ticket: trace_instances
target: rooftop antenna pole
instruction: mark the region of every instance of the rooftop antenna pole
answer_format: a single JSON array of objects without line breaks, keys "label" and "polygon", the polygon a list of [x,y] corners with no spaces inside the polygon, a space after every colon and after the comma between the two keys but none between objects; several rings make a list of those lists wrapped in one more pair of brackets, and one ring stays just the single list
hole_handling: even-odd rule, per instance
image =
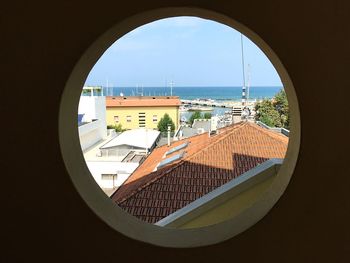
[{"label": "rooftop antenna pole", "polygon": [[170,87],[171,97],[172,95],[173,84],[174,84],[172,80],[170,83]]},{"label": "rooftop antenna pole", "polygon": [[247,84],[247,95],[246,97],[247,101],[247,105],[249,101],[250,92],[250,88],[251,76],[251,68],[249,62],[248,64],[248,74],[247,79],[248,77]]},{"label": "rooftop antenna pole", "polygon": [[243,82],[242,93],[242,105],[245,106],[246,100],[246,89],[245,76],[244,57],[243,40],[243,36],[241,32],[241,53],[242,69]]}]

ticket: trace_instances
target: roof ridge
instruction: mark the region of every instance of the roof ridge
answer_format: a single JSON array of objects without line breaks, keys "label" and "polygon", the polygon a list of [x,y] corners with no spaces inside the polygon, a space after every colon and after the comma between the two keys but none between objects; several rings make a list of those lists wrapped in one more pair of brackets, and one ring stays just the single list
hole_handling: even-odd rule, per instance
[{"label": "roof ridge", "polygon": [[[243,121],[232,126],[233,129],[230,131],[223,131],[225,132],[221,134],[222,136],[218,138],[215,139],[218,139],[212,142],[214,143],[211,143],[205,147],[203,148],[199,151],[195,153],[194,153],[186,158],[184,159],[189,160],[193,158],[205,150],[211,147],[212,147],[227,137],[231,135],[238,130],[245,126],[245,124]],[[219,133],[218,135],[220,135]]]},{"label": "roof ridge", "polygon": [[271,138],[275,140],[283,143],[286,140],[285,135],[271,131],[271,130],[264,128],[258,125],[251,125],[249,126],[253,127],[259,131],[260,131]]},{"label": "roof ridge", "polygon": [[[212,146],[232,134],[232,133],[245,126],[245,122],[241,122],[232,126],[233,130],[229,132],[226,133],[228,134],[223,134],[223,136],[217,140],[203,148],[199,151],[192,154],[186,158],[183,159],[176,164],[174,166],[167,170],[165,170],[154,178],[142,185],[120,200],[118,203],[119,204],[125,201],[134,195],[142,190],[155,182],[160,179],[164,176],[180,166],[181,165],[186,161],[190,160],[195,156],[202,152],[206,149]],[[157,172],[155,171],[150,174]],[[204,134],[200,134],[198,135],[202,135]]]},{"label": "roof ridge", "polygon": [[[183,138],[179,140],[175,141],[178,142],[185,141],[187,140],[188,142],[190,138],[192,139],[194,137],[198,137],[203,135],[203,133],[199,134],[196,134],[190,137]],[[158,147],[154,147],[157,149],[165,148],[169,145],[166,144],[164,145],[162,145]]]}]

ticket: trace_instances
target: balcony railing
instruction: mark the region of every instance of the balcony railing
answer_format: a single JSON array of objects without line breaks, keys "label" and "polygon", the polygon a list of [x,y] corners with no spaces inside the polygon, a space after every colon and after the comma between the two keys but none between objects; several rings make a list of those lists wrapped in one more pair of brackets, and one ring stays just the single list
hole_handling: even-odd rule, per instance
[{"label": "balcony railing", "polygon": [[289,137],[289,133],[290,131],[284,128],[271,127],[260,121],[255,122],[260,126],[265,128],[276,132],[281,133],[286,136]]}]

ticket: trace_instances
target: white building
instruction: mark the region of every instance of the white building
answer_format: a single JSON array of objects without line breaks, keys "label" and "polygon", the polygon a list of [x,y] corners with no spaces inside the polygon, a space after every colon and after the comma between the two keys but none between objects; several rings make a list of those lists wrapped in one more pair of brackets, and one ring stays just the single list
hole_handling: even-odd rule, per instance
[{"label": "white building", "polygon": [[119,135],[100,147],[101,152],[101,156],[127,156],[130,151],[147,153],[151,151],[155,146],[160,137],[160,132],[152,129],[139,128],[141,129],[135,129],[126,131]]},{"label": "white building", "polygon": [[102,88],[98,87],[84,87],[80,100],[78,110],[79,136],[82,149],[84,151],[88,148],[107,137],[106,110],[106,100],[102,92]]},{"label": "white building", "polygon": [[124,182],[134,171],[140,164],[137,162],[123,162],[101,161],[87,161],[86,163],[90,171],[97,184],[105,191],[109,189],[115,189],[124,183]]},{"label": "white building", "polygon": [[107,136],[106,111],[106,100],[100,87],[84,87],[80,100],[78,110],[79,135],[81,146],[87,166],[96,182],[104,191],[108,195],[112,194],[134,171],[144,160],[148,152],[152,150],[156,145],[156,143],[160,136],[160,132],[150,129],[138,129],[126,131],[115,137],[111,136]]},{"label": "white building", "polygon": [[156,143],[160,135],[159,131],[148,129],[137,129],[126,131],[111,139],[107,139],[94,145],[85,151],[84,155],[87,166],[96,182],[107,195],[111,195],[134,171],[144,160],[146,157],[148,152],[156,146]]}]

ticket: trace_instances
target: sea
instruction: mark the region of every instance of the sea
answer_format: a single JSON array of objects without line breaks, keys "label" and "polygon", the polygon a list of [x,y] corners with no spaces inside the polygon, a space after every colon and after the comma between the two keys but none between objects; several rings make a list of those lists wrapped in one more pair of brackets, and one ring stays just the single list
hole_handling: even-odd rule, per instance
[{"label": "sea", "polygon": [[[211,99],[219,101],[241,101],[242,87],[234,86],[232,87],[227,86],[223,87],[172,87],[172,96],[178,96],[182,99],[186,99],[190,100],[200,98],[204,98]],[[149,96],[167,96],[171,95],[171,91],[170,87],[104,87],[104,94],[108,96],[120,96],[121,92],[125,96],[136,96],[140,95]],[[275,86],[250,86],[249,99],[256,99],[271,98],[283,87]]]},{"label": "sea", "polygon": [[[235,86],[201,87],[174,87],[167,87],[104,87],[104,95],[109,96],[120,96],[121,94],[124,96],[170,96],[168,95],[178,96],[182,99],[192,100],[200,98],[203,99],[211,99],[222,102],[227,101],[241,101],[242,91],[242,87]],[[249,88],[249,98],[258,100],[266,98],[271,98],[279,91],[284,88],[280,86],[253,86]],[[228,109],[222,108],[213,108],[212,115],[220,115],[222,114]],[[180,114],[186,118],[190,116],[191,112],[184,112]]]}]

